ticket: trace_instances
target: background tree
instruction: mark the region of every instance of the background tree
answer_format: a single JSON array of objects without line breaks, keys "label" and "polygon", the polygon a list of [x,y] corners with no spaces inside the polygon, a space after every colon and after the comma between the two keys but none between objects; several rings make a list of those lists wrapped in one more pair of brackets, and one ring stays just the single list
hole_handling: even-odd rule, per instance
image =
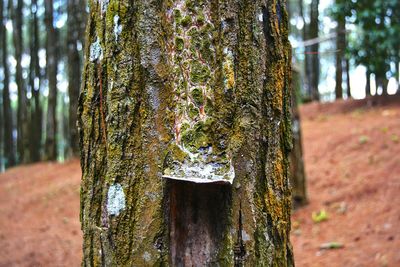
[{"label": "background tree", "polygon": [[5,167],[10,167],[15,164],[14,143],[12,133],[13,129],[12,124],[13,126],[11,103],[10,99],[9,84],[10,81],[9,66],[7,61],[8,57],[8,46],[6,24],[6,10],[4,6],[5,1],[1,1],[0,6],[0,29],[1,47],[2,53],[1,57],[2,61],[3,77],[2,100],[3,118],[3,122],[2,126],[3,130],[3,153],[5,160]]},{"label": "background tree", "polygon": [[40,45],[39,26],[38,15],[37,17],[38,7],[37,0],[32,0],[30,10],[31,8],[30,26],[30,54],[29,83],[30,91],[32,96],[30,113],[30,138],[30,150],[31,160],[34,162],[39,161],[41,158],[40,151],[41,153],[42,131],[42,109],[40,99],[40,89],[42,80],[39,62],[39,51]]},{"label": "background tree", "polygon": [[48,160],[57,160],[57,118],[56,114],[57,100],[57,63],[58,65],[57,56],[57,35],[56,30],[54,27],[54,23],[53,14],[54,16],[53,0],[46,0],[45,3],[45,22],[47,35],[46,44],[46,71],[48,80],[49,96],[48,94],[47,115],[46,134],[45,151],[45,158]]},{"label": "background tree", "polygon": [[[345,18],[345,14],[341,8],[341,12],[338,12],[336,18],[337,22],[336,33],[336,50],[337,48],[336,55],[336,74],[335,95],[336,99],[343,99],[343,90],[342,86],[343,76],[342,78],[343,72],[343,64],[346,46],[345,26],[346,26]],[[340,9],[343,5],[341,0],[336,0],[336,4]]]},{"label": "background tree", "polygon": [[[231,266],[259,266],[263,265],[294,266],[289,240],[291,202],[288,177],[288,154],[291,146],[290,125],[290,46],[288,40],[288,20],[284,1],[176,1],[172,2],[146,1],[121,1],[103,2],[91,1],[83,84],[79,106],[79,123],[81,146],[82,185],[81,190],[81,216],[84,239],[84,252],[83,265],[150,266],[155,265],[190,266],[204,264]],[[216,179],[219,183],[198,184],[182,181],[194,176],[204,180],[204,169],[211,170],[206,179]],[[174,176],[177,180],[161,179]]]},{"label": "background tree", "polygon": [[290,178],[292,189],[292,195],[293,207],[296,208],[307,204],[306,176],[305,171],[303,157],[302,136],[301,131],[300,114],[298,106],[298,102],[300,101],[299,93],[301,89],[301,78],[299,70],[293,66],[292,72],[293,76],[292,81],[292,100],[291,104],[292,120],[292,136],[293,148],[290,154]]},{"label": "background tree", "polygon": [[[400,9],[400,2],[395,0],[379,1],[366,0],[364,1],[354,1],[350,2],[346,1],[351,12],[347,13],[347,16],[353,18],[356,29],[356,33],[349,43],[350,48],[349,51],[350,57],[354,59],[356,65],[364,65],[367,69],[366,74],[367,78],[366,91],[367,96],[371,94],[371,88],[370,84],[371,74],[374,74],[377,86],[382,90],[382,94],[387,94],[387,90],[388,78],[396,75],[396,64],[399,60],[399,44],[397,40],[400,33],[400,28],[399,23],[400,19],[398,13],[394,11]],[[336,13],[342,13],[344,8],[336,7]]]},{"label": "background tree", "polygon": [[[318,88],[319,84],[319,75],[320,71],[319,62],[319,43],[318,42],[306,47],[305,54],[306,59],[305,62],[305,71],[308,87],[309,96],[311,100],[319,101],[319,92]],[[319,0],[312,0],[310,8],[310,22],[306,29],[305,36],[309,39],[314,39],[318,38],[319,34],[319,9],[318,11],[319,4]]]},{"label": "background tree", "polygon": [[[15,52],[16,68],[15,79],[18,89],[17,122],[17,142],[18,160],[23,163],[30,162],[29,147],[29,137],[28,132],[29,132],[28,109],[29,101],[28,103],[26,85],[24,81],[23,74],[23,69],[21,64],[22,60],[23,46],[23,34],[22,30],[23,22],[23,15],[22,11],[23,7],[23,0],[18,0],[15,5],[10,5],[12,12],[13,30],[14,52]],[[12,1],[8,2],[12,4]]]},{"label": "background tree", "polygon": [[79,91],[81,80],[81,76],[82,56],[77,46],[83,46],[84,33],[85,27],[85,20],[86,18],[85,13],[86,1],[82,0],[72,0],[68,2],[68,22],[67,20],[68,30],[67,38],[68,44],[68,78],[69,108],[69,142],[72,155],[79,155],[79,146],[77,129],[76,125],[77,119],[77,114]]}]

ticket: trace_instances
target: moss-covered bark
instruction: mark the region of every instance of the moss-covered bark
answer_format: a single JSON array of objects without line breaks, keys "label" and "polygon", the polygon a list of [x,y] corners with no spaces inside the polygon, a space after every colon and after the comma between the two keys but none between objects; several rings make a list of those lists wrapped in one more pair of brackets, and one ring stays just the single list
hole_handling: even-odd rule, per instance
[{"label": "moss-covered bark", "polygon": [[[84,235],[84,266],[189,266],[193,265],[232,266],[293,266],[293,259],[289,239],[291,202],[288,177],[288,154],[291,148],[290,107],[290,47],[287,37],[288,20],[284,1],[136,1],[90,0],[90,11],[87,29],[83,82],[79,105],[79,125],[82,169],[83,173],[81,189],[81,218]],[[234,177],[233,184],[197,184],[181,181],[174,181],[163,178],[176,171],[175,176],[187,176],[184,170],[195,168],[193,164],[200,167],[193,175],[201,175],[203,167],[218,166],[210,172],[216,174],[233,169]]]}]

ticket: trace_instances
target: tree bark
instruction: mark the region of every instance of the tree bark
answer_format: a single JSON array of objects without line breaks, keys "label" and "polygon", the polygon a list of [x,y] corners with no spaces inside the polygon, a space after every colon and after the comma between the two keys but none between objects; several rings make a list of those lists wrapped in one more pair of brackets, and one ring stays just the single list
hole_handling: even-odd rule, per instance
[{"label": "tree bark", "polygon": [[45,23],[47,32],[46,49],[46,71],[47,75],[49,92],[48,101],[46,131],[45,152],[45,156],[46,160],[57,160],[57,121],[56,117],[57,95],[57,50],[57,35],[56,30],[53,25],[53,0],[46,0],[45,3]]},{"label": "tree bark", "polygon": [[17,144],[18,158],[19,162],[24,163],[30,162],[29,147],[29,127],[27,107],[29,103],[26,95],[27,91],[25,83],[23,77],[23,71],[21,63],[23,50],[23,38],[22,27],[23,23],[22,16],[23,0],[18,0],[16,6],[12,6],[13,35],[16,66],[15,80],[18,88],[18,96],[17,119]]},{"label": "tree bark", "polygon": [[33,100],[31,104],[30,115],[30,127],[31,131],[30,140],[30,148],[31,160],[34,162],[40,161],[41,157],[40,154],[41,148],[42,126],[42,110],[40,100],[40,94],[41,78],[38,51],[39,53],[39,42],[40,42],[38,29],[39,27],[38,22],[37,11],[38,9],[37,0],[32,0],[31,5],[31,11],[30,32],[31,32],[30,39],[30,56],[31,58],[30,65],[29,82]]},{"label": "tree bark", "polygon": [[0,34],[2,50],[2,65],[4,77],[3,82],[2,98],[3,102],[2,104],[3,112],[3,132],[4,146],[3,151],[5,159],[5,168],[10,167],[15,165],[14,143],[13,136],[13,125],[11,104],[10,100],[9,83],[10,76],[9,71],[9,66],[7,61],[8,55],[8,48],[7,35],[5,15],[4,1],[1,1],[0,24]]},{"label": "tree bark", "polygon": [[300,90],[300,73],[293,68],[292,91],[292,136],[293,148],[290,154],[290,178],[292,189],[292,197],[293,207],[297,208],[307,204],[306,176],[304,166],[303,156],[302,137],[301,130],[300,115],[298,107],[297,94]]},{"label": "tree bark", "polygon": [[[308,60],[306,60],[306,74],[308,81],[310,96],[311,100],[315,101],[319,101],[320,96],[319,95],[318,87],[319,83],[319,44],[317,43],[310,46],[306,50],[306,57],[308,57]],[[318,38],[319,34],[319,13],[318,8],[319,4],[319,0],[312,0],[310,10],[310,23],[308,27],[307,33],[307,37],[311,39]]]},{"label": "tree bark", "polygon": [[[84,240],[82,266],[294,266],[292,251],[289,241],[291,198],[289,187],[288,157],[291,147],[290,105],[291,51],[288,39],[288,20],[284,1],[134,1],[95,1],[91,0],[84,71],[78,113],[81,154],[82,179],[81,190],[81,218]],[[189,182],[195,176],[200,184]]]},{"label": "tree bark", "polygon": [[371,72],[367,69],[366,74],[366,97],[371,96],[371,82],[370,80],[371,76]]},{"label": "tree bark", "polygon": [[344,98],[343,97],[343,90],[342,86],[343,76],[343,69],[344,51],[346,46],[345,41],[346,43],[345,34],[345,18],[344,14],[339,14],[337,20],[338,25],[336,29],[337,36],[336,41],[336,50],[337,48],[336,56],[335,61],[336,59],[336,77],[335,94],[336,100]]},{"label": "tree bark", "polygon": [[68,3],[68,22],[67,20],[68,30],[67,38],[68,46],[68,74],[69,112],[69,144],[70,149],[69,153],[75,156],[79,155],[79,143],[76,123],[77,121],[77,115],[79,92],[81,80],[81,74],[82,56],[78,49],[78,42],[82,41],[85,25],[86,1],[82,0],[70,0]]},{"label": "tree bark", "polygon": [[346,75],[346,84],[347,94],[347,98],[350,99],[352,98],[351,92],[350,77],[350,63],[348,58],[345,59],[346,69],[345,67]]}]

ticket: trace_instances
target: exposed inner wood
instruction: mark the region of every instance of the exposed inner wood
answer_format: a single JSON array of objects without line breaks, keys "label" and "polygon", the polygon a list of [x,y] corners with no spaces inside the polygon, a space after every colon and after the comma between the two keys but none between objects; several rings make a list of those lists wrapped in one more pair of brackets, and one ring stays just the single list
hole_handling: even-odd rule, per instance
[{"label": "exposed inner wood", "polygon": [[199,184],[188,182],[169,180],[170,196],[170,244],[171,262],[172,266],[209,266],[217,261],[219,250],[223,248],[222,244],[226,233],[228,233],[229,208],[231,200],[231,186],[226,184]]}]

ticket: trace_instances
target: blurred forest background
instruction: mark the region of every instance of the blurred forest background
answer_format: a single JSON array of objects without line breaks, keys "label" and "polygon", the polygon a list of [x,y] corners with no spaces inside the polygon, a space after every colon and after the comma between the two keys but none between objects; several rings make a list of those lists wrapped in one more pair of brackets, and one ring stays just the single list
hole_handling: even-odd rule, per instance
[{"label": "blurred forest background", "polygon": [[[0,5],[0,24],[1,50],[0,79],[1,83],[0,138],[0,170],[22,163],[29,163],[44,160],[56,160],[61,161],[79,154],[76,125],[76,114],[83,57],[86,15],[88,11],[86,0],[1,0]],[[290,17],[291,31],[290,38],[293,48],[293,69],[301,74],[297,95],[297,102],[320,101],[324,102],[352,98],[359,99],[375,95],[394,94],[399,91],[400,31],[400,7],[399,0],[288,0],[288,7]]]}]

